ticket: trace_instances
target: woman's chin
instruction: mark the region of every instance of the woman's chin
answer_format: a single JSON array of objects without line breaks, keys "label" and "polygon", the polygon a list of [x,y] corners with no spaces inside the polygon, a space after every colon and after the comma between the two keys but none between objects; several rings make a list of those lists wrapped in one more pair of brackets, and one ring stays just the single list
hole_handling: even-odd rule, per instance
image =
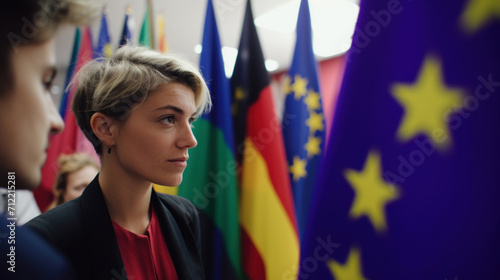
[{"label": "woman's chin", "polygon": [[180,185],[182,181],[182,175],[178,175],[180,176],[165,178],[163,178],[157,182],[153,182],[153,183],[158,185],[175,187]]}]

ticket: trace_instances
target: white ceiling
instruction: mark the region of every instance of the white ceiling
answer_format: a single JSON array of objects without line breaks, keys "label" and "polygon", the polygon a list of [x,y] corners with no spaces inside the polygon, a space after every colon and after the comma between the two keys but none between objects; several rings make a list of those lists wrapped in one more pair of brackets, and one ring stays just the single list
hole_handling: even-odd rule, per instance
[{"label": "white ceiling", "polygon": [[[154,19],[155,24],[157,14],[163,14],[165,19],[165,31],[170,51],[181,54],[193,63],[198,64],[199,56],[194,50],[196,45],[201,43],[207,0],[185,0],[181,1],[165,0],[152,0]],[[291,63],[295,42],[295,33],[294,28],[297,16],[299,0],[252,0],[252,9],[255,18],[281,7],[295,3],[296,9],[282,11],[287,19],[276,17],[276,26],[283,23],[292,25],[287,32],[274,30],[257,26],[258,33],[265,58],[274,60],[279,63],[279,67],[276,71],[287,69]],[[355,17],[345,18],[345,12],[341,10],[339,5],[358,3],[358,0],[309,0],[311,8],[313,27],[315,22],[324,27],[320,37],[331,45],[336,44],[345,50],[350,46],[350,41],[334,42],[328,39],[335,39],[336,29],[347,26],[347,33],[352,33],[354,27]],[[213,2],[222,46],[238,48],[246,0],[212,0]],[[130,5],[135,24],[133,35],[133,42],[137,41],[145,11],[147,0],[124,1],[120,0],[107,0],[108,26],[112,38],[112,42],[116,46],[122,30],[126,7]],[[59,70],[63,72],[58,75],[58,80],[61,87],[65,74],[65,69],[69,62],[73,42],[74,28],[66,27],[61,30],[56,39],[57,49],[57,61]],[[91,27],[95,44],[98,36],[100,25],[100,16]],[[318,6],[319,13],[314,12],[313,3]],[[313,36],[319,37],[320,31],[314,30]],[[322,34],[331,31],[332,36]],[[318,60],[328,58],[317,56]]]}]

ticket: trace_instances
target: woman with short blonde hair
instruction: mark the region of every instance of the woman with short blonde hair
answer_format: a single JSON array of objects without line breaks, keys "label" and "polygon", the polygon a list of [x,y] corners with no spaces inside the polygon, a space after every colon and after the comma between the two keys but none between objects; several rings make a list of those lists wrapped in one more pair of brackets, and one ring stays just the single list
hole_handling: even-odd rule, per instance
[{"label": "woman with short blonde hair", "polygon": [[28,225],[46,237],[67,256],[82,279],[112,279],[116,274],[139,279],[203,279],[200,249],[200,232],[197,211],[191,202],[181,197],[155,193],[151,183],[172,186],[180,185],[190,150],[198,144],[191,130],[193,121],[204,112],[210,109],[211,103],[207,87],[198,69],[190,64],[174,56],[162,54],[142,47],[123,46],[111,58],[93,61],[81,69],[73,82],[76,87],[72,108],[78,124],[95,148],[101,159],[101,171],[85,190],[81,197],[59,206],[31,221]]},{"label": "woman with short blonde hair", "polygon": [[93,144],[98,154],[102,155],[101,143],[95,136],[90,124],[90,119],[96,112],[100,112],[110,117],[120,120],[125,120],[136,105],[142,103],[147,97],[149,93],[161,85],[173,82],[180,83],[190,88],[194,94],[196,110],[195,118],[205,111],[210,110],[211,102],[206,84],[198,69],[192,65],[171,54],[163,54],[141,47],[128,46],[124,48],[120,48],[110,60],[95,60],[84,66],[73,81],[75,84],[77,80],[76,91],[71,108],[75,114],[78,124],[87,137]]}]

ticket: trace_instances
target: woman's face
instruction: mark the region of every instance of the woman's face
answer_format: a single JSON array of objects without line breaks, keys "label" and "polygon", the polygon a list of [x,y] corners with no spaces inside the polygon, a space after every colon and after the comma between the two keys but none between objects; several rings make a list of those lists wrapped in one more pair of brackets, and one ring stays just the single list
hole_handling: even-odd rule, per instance
[{"label": "woman's face", "polygon": [[67,181],[66,188],[63,193],[63,203],[74,199],[80,196],[84,190],[87,186],[94,178],[97,175],[98,171],[95,167],[91,166],[86,166],[75,172],[71,173],[67,176]]},{"label": "woman's face", "polygon": [[187,164],[188,154],[188,149],[195,147],[197,142],[192,132],[191,127],[196,111],[194,92],[188,87],[178,82],[171,82],[150,93],[144,102],[132,110],[125,122],[119,125],[119,131],[113,148],[117,154],[118,162],[127,173],[153,183],[169,186],[178,186],[182,180],[182,174]]}]

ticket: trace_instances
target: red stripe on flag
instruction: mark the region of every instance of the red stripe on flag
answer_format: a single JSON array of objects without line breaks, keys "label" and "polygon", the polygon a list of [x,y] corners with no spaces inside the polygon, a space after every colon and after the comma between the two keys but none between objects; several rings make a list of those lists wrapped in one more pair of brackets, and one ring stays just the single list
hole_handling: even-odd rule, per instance
[{"label": "red stripe on flag", "polygon": [[281,122],[275,114],[274,102],[272,98],[272,93],[271,88],[268,84],[260,93],[259,98],[256,102],[252,104],[248,110],[247,119],[247,138],[251,140],[267,163],[270,178],[276,192],[296,230],[297,228],[288,172],[288,167],[286,161],[283,136],[281,126]]},{"label": "red stripe on flag", "polygon": [[244,256],[243,261],[243,266],[246,276],[250,279],[258,279],[265,280],[266,278],[265,266],[260,254],[245,230],[241,228],[241,233],[242,255]]}]

